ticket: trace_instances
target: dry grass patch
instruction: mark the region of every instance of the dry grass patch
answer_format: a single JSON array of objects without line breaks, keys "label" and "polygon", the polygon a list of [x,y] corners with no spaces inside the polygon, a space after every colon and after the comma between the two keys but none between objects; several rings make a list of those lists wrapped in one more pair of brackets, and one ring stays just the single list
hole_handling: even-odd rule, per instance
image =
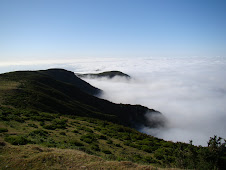
[{"label": "dry grass patch", "polygon": [[7,91],[7,93],[11,90],[17,89],[20,84],[21,83],[13,81],[9,81],[1,80],[0,78],[0,105],[3,101],[2,95],[6,94]]},{"label": "dry grass patch", "polygon": [[149,169],[151,170],[156,169],[155,167],[146,165],[140,165],[127,161],[118,162],[116,161],[106,161],[99,157],[87,154],[81,151],[76,150],[66,149],[46,148],[35,145],[17,146],[13,146],[8,144],[2,147],[0,153],[0,169],[14,169],[12,170],[21,169],[61,169],[118,169]]},{"label": "dry grass patch", "polygon": [[0,86],[0,90],[8,90],[15,89],[21,84],[19,82],[11,81],[4,81],[0,80],[1,84]]}]

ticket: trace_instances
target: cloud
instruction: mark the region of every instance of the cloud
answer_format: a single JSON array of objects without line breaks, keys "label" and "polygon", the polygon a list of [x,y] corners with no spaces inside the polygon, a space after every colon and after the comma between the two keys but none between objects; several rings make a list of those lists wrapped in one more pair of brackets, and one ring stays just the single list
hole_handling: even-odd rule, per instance
[{"label": "cloud", "polygon": [[193,139],[193,143],[197,145],[206,145],[210,136],[217,135],[226,138],[226,126],[225,122],[226,118],[226,81],[224,77],[226,74],[226,59],[221,57],[211,58],[205,58],[193,57],[191,58],[158,58],[138,60],[134,59],[124,63],[126,67],[118,67],[117,70],[124,71],[135,79],[128,81],[120,81],[117,79],[84,79],[88,82],[104,90],[106,92],[100,97],[119,103],[141,104],[157,110],[163,113],[168,120],[167,128],[155,129],[144,128],[140,131],[168,140],[188,142]]},{"label": "cloud", "polygon": [[[222,57],[198,57],[170,58],[164,57],[159,58],[155,57],[145,58],[88,58],[82,59],[76,58],[72,60],[57,62],[47,62],[35,65],[31,63],[18,65],[9,64],[4,66],[4,70],[10,71],[17,68],[25,70],[28,68],[33,70],[38,69],[43,69],[57,67],[68,69],[77,73],[93,73],[114,70],[118,70],[130,75],[134,78],[129,80],[118,78],[108,79],[104,78],[100,79],[84,79],[93,85],[105,91],[101,97],[117,103],[121,103],[140,104],[159,111],[164,114],[168,121],[166,128],[150,129],[146,127],[139,130],[166,140],[189,142],[189,140],[193,140],[193,143],[197,145],[206,145],[210,136],[217,135],[226,138],[226,103],[226,79],[224,78],[226,74],[226,58]],[[0,66],[0,71],[3,71],[3,66]]]}]

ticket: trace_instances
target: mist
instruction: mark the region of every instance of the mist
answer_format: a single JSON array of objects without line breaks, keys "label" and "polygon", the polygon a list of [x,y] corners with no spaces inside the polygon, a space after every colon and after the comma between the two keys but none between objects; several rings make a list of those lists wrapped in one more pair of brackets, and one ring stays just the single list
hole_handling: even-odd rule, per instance
[{"label": "mist", "polygon": [[[226,104],[226,79],[224,78],[226,74],[226,60],[220,57],[212,58],[204,58],[194,57],[190,58],[159,58],[128,61],[120,64],[124,67],[120,67],[118,63],[108,68],[108,70],[116,69],[132,76],[132,80],[128,80],[121,78],[105,79],[107,78],[97,79],[84,79],[91,84],[105,91],[100,97],[117,103],[121,103],[140,104],[159,111],[166,117],[167,123],[165,128],[151,129],[147,127],[140,128],[140,131],[166,140],[186,142],[193,141],[193,144],[206,146],[210,137],[217,135],[226,138]],[[148,114],[146,118],[150,118]]]},{"label": "mist", "polygon": [[[159,111],[166,117],[167,123],[164,128],[159,128],[151,129],[147,127],[142,127],[139,131],[167,140],[174,141],[188,142],[192,140],[193,144],[206,146],[210,137],[217,135],[226,138],[226,81],[225,77],[226,73],[226,58],[222,57],[173,57],[155,57],[141,58],[98,58],[74,59],[69,61],[47,62],[35,62],[16,64],[8,64],[0,65],[0,72],[5,72],[19,70],[30,70],[54,68],[64,68],[77,73],[96,73],[105,71],[118,70],[130,75],[133,79],[129,80],[119,77],[108,79],[105,78],[97,79],[82,78],[92,85],[104,90],[104,93],[99,97],[118,103],[140,104]],[[151,118],[149,114],[146,114],[147,119]]]}]

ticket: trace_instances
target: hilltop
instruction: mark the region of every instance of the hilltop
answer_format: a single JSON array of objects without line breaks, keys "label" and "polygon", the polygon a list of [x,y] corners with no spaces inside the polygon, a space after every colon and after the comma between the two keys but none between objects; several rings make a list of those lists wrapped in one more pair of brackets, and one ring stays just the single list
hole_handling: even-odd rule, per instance
[{"label": "hilltop", "polygon": [[75,86],[81,90],[82,91],[92,95],[99,95],[101,92],[101,90],[95,87],[94,87],[85,81],[84,81],[76,76],[75,77],[75,73],[72,72],[67,70],[61,69],[49,69],[47,70],[43,70],[38,72],[46,75],[49,76],[54,79],[62,82],[65,83],[71,84]]}]

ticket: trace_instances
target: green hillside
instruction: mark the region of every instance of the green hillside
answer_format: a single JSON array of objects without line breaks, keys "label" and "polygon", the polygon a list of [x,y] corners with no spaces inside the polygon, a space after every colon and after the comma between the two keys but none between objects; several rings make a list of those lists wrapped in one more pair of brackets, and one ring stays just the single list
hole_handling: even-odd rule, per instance
[{"label": "green hillside", "polygon": [[[14,72],[0,75],[0,80],[3,82],[11,82],[18,83],[17,88],[12,90],[4,95],[4,100],[3,104],[13,106],[17,108],[29,109],[33,109],[41,111],[71,115],[93,117],[105,120],[110,120],[122,124],[135,127],[135,126],[144,125],[151,127],[162,126],[164,125],[164,119],[157,122],[155,121],[150,121],[145,118],[145,114],[148,112],[155,114],[161,115],[160,113],[152,109],[138,105],[133,105],[115,104],[111,102],[98,98],[89,94],[91,88],[96,89],[87,83],[77,77],[71,72],[61,69],[49,69],[51,70],[38,71],[34,71]],[[89,87],[87,93],[86,89],[87,85]],[[72,81],[76,79],[80,81]],[[99,93],[101,91],[98,89]]]},{"label": "green hillside", "polygon": [[168,168],[197,169],[223,169],[226,165],[226,156],[225,143],[221,143],[221,139],[216,137],[211,138],[208,147],[195,146],[191,144],[169,142],[139,132],[131,127],[138,127],[141,123],[151,127],[164,126],[164,121],[156,122],[148,122],[144,116],[147,111],[160,115],[160,113],[142,106],[116,104],[97,98],[87,93],[85,89],[81,90],[73,80],[69,80],[64,74],[68,75],[68,71],[59,69],[54,70],[17,72],[8,73],[0,75],[0,169],[145,169]]}]

